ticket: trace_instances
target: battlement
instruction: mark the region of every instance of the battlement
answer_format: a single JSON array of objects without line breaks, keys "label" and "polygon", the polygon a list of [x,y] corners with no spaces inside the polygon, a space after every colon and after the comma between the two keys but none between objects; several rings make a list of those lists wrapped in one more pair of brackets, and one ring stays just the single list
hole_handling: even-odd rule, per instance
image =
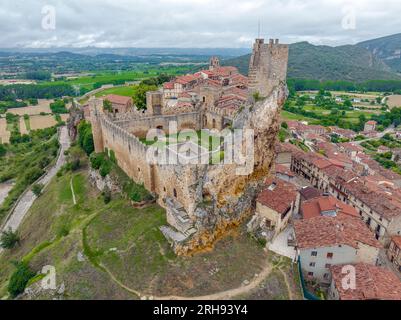
[{"label": "battlement", "polygon": [[270,95],[274,88],[280,84],[280,82],[286,82],[287,74],[287,69],[289,50],[288,45],[279,43],[279,39],[270,39],[268,43],[265,43],[264,39],[256,39],[254,46],[249,68],[249,90],[251,95],[257,92],[263,97],[266,97]]}]

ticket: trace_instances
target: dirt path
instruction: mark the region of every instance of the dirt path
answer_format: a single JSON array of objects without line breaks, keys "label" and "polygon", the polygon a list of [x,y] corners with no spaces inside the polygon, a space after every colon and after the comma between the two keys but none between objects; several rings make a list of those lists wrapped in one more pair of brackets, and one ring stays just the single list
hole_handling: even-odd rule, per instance
[{"label": "dirt path", "polygon": [[76,198],[74,191],[73,184],[73,179],[72,177],[70,181],[70,185],[73,201],[74,205],[78,204],[77,203]]},{"label": "dirt path", "polygon": [[175,295],[167,296],[158,296],[146,295],[136,290],[130,288],[126,286],[118,280],[108,268],[101,264],[101,266],[111,278],[114,282],[127,291],[136,295],[141,299],[146,300],[151,298],[154,300],[227,300],[249,292],[256,288],[269,276],[272,271],[272,267],[269,262],[264,268],[248,285],[240,286],[240,287],[212,294],[200,296],[191,297],[173,296]]},{"label": "dirt path", "polygon": [[294,300],[294,298],[292,290],[290,284],[288,280],[288,278],[285,272],[281,270],[281,267],[279,270],[283,276],[287,289],[289,296],[289,300]]}]

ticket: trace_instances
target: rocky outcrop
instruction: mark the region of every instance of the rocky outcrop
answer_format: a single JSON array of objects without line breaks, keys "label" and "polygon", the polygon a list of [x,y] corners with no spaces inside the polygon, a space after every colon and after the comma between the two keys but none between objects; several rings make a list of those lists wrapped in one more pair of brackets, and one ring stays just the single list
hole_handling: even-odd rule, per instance
[{"label": "rocky outcrop", "polygon": [[106,190],[108,190],[113,194],[121,193],[123,191],[122,190],[121,186],[108,175],[106,177],[102,177],[97,170],[95,170],[91,168],[89,172],[89,176],[88,177],[89,181],[92,186],[97,188],[98,190],[102,192]]},{"label": "rocky outcrop", "polygon": [[[214,243],[231,229],[236,227],[254,211],[257,196],[263,187],[264,181],[268,177],[274,162],[276,140],[278,135],[280,111],[286,99],[288,92],[286,85],[282,84],[275,88],[270,96],[262,101],[251,103],[236,116],[233,122],[233,129],[250,129],[254,131],[253,141],[254,145],[254,163],[248,175],[239,175],[238,165],[213,165],[198,167],[197,170],[203,172],[197,175],[202,179],[188,191],[195,199],[195,218],[194,225],[198,232],[173,245],[177,254],[188,255],[212,247]],[[191,171],[196,175],[196,171],[192,167]]]}]

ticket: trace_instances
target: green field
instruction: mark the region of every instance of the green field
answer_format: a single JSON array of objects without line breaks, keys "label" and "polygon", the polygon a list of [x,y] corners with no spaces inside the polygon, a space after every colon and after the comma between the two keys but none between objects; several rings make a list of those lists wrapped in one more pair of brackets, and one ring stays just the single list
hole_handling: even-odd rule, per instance
[{"label": "green field", "polygon": [[68,84],[74,86],[78,88],[83,88],[88,90],[92,90],[95,84],[111,84],[114,82],[119,81],[124,82],[139,81],[147,78],[154,77],[162,73],[173,75],[183,74],[189,71],[189,66],[175,67],[166,67],[160,68],[156,67],[152,68],[147,68],[143,67],[144,70],[133,71],[113,72],[100,72],[93,76],[88,76],[80,77],[76,79],[68,80],[63,80],[51,82],[43,82],[43,84]]},{"label": "green field", "polygon": [[[359,116],[361,115],[365,115],[368,120],[373,114],[379,114],[380,112],[381,111],[363,110],[351,110],[353,111],[348,111],[344,112],[347,114],[342,118],[352,123],[358,123],[359,121]],[[311,111],[319,115],[325,116],[326,115],[330,115],[331,111],[317,106],[311,105],[307,105],[302,108],[307,111]],[[340,109],[340,115],[342,111]]]},{"label": "green field", "polygon": [[135,90],[133,86],[124,86],[122,87],[118,87],[106,89],[96,94],[95,93],[95,97],[102,97],[111,94],[119,95],[124,96],[131,97],[135,94],[134,93]]},{"label": "green field", "polygon": [[306,121],[309,123],[315,123],[319,121],[319,120],[311,118],[306,117],[298,114],[295,114],[284,110],[281,112],[281,116],[284,121]]}]

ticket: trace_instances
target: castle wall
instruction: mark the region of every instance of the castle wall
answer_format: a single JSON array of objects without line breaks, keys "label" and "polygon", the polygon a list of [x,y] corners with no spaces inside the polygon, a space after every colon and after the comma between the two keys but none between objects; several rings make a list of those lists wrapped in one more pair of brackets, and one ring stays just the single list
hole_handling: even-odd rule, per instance
[{"label": "castle wall", "polygon": [[103,152],[107,149],[112,150],[115,154],[118,166],[131,178],[137,183],[141,184],[143,183],[146,189],[158,195],[158,203],[164,207],[166,206],[165,199],[169,198],[173,199],[179,203],[189,215],[193,214],[195,200],[189,186],[195,184],[197,179],[191,172],[190,166],[170,165],[157,165],[149,163],[147,157],[147,153],[148,147],[141,142],[137,136],[129,131],[139,126],[142,127],[152,128],[158,125],[164,125],[168,128],[169,121],[177,121],[179,125],[179,130],[185,129],[189,126],[195,126],[195,130],[199,129],[200,114],[183,114],[173,117],[169,116],[151,117],[142,119],[121,121],[114,122],[105,115],[99,112],[93,112],[92,122],[95,144],[97,148],[96,152]]}]

